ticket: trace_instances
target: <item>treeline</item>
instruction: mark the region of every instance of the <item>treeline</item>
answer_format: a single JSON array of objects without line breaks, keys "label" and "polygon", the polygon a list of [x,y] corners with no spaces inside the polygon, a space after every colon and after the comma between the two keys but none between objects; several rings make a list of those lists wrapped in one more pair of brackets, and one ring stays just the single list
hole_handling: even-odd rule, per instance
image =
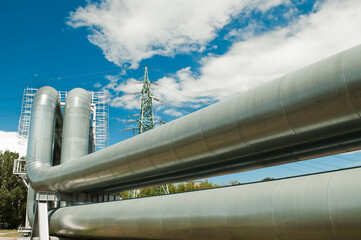
[{"label": "treeline", "polygon": [[26,204],[27,190],[23,182],[16,177],[13,173],[13,166],[14,160],[18,158],[19,154],[7,151],[4,152],[0,151],[0,228],[15,229],[20,225],[24,225],[23,221],[25,220]]},{"label": "treeline", "polygon": [[[168,189],[169,194],[186,192],[200,190],[205,189],[209,189],[222,186],[237,185],[241,184],[237,180],[233,180],[226,184],[218,185],[213,183],[207,179],[204,181],[189,181],[185,183],[171,184],[167,184],[169,185],[165,186],[148,187],[130,191],[125,191],[118,194],[122,196],[122,199],[126,199],[144,197],[154,196],[166,194]],[[274,180],[274,178],[267,177],[259,181],[261,182]]]},{"label": "treeline", "polygon": [[[173,184],[167,184],[167,189],[168,187],[169,194],[176,193],[186,192],[212,188],[219,187],[219,185],[215,184],[214,184],[207,179],[206,180],[201,182],[199,181],[189,181],[185,183]],[[160,195],[165,194],[165,192],[166,186],[158,186],[154,187],[149,187],[143,188],[136,190],[131,191],[127,191],[119,193],[122,197],[122,199],[125,199],[137,197],[144,197]]]}]

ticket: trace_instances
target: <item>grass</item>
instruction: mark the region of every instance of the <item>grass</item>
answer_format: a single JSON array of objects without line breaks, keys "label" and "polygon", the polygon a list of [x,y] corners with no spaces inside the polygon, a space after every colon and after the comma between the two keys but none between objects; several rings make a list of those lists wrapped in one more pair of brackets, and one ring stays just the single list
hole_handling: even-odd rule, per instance
[{"label": "grass", "polygon": [[17,230],[0,230],[0,238],[3,237],[17,237],[18,235],[18,234]]}]

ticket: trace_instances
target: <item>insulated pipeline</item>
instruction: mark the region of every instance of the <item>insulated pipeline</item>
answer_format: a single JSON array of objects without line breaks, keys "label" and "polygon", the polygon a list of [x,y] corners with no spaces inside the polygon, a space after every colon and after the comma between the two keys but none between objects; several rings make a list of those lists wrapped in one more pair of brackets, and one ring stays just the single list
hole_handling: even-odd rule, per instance
[{"label": "insulated pipeline", "polygon": [[[32,187],[37,191],[92,192],[115,192],[143,186],[211,176],[224,173],[242,171],[333,154],[361,149],[361,46],[358,46],[304,68],[249,90],[154,129],[94,153],[73,160],[57,166],[49,166],[48,144],[33,146],[32,139],[48,138],[42,134],[54,131],[53,126],[47,125],[39,129],[32,127],[30,133],[27,166],[27,172]],[[33,107],[49,109],[53,107],[50,98],[40,105],[36,94]],[[45,95],[48,90],[50,96],[56,90],[48,88],[41,88]],[[36,120],[32,120],[31,125],[37,125]]]},{"label": "insulated pipeline", "polygon": [[256,239],[269,240],[299,240],[338,239],[359,240],[361,235],[361,185],[356,183],[361,182],[361,168],[353,169],[258,183],[185,193],[86,205],[62,208],[50,212],[50,229],[51,233],[58,236],[83,238],[88,239],[117,239],[200,240]]},{"label": "insulated pipeline", "polygon": [[89,146],[89,136],[91,103],[90,98],[90,93],[82,89],[77,88],[70,91],[66,98],[66,101],[64,113],[64,122],[62,138],[61,163],[63,164],[69,161],[76,160],[80,157],[84,156],[88,154]]}]

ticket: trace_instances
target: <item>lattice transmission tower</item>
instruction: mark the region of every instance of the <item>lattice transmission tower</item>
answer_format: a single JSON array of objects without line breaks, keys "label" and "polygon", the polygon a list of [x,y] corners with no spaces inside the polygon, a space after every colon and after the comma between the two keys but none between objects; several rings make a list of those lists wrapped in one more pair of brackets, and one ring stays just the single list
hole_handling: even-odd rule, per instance
[{"label": "lattice transmission tower", "polygon": [[[153,114],[153,100],[154,98],[151,93],[150,87],[152,83],[149,79],[147,66],[145,66],[143,85],[141,95],[141,106],[138,123],[138,133],[141,134],[145,132],[154,128],[155,124]],[[163,193],[165,194],[169,194],[169,192],[168,185],[162,185],[157,187],[157,190],[159,194]],[[137,189],[136,190],[130,191],[128,197],[133,198],[137,197],[141,190]],[[160,123],[165,123],[161,121],[160,121]],[[126,129],[129,130],[131,129]]]},{"label": "lattice transmission tower", "polygon": [[138,120],[139,128],[139,134],[141,134],[145,132],[154,128],[153,108],[151,92],[150,91],[150,87],[151,83],[149,79],[148,74],[147,66],[145,66],[145,68],[143,84],[141,95],[141,107],[139,121]]}]

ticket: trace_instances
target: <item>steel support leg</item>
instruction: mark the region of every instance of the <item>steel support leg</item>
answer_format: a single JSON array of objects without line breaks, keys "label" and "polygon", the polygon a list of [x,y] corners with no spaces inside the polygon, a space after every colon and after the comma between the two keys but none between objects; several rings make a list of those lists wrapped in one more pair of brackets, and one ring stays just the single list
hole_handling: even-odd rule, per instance
[{"label": "steel support leg", "polygon": [[26,208],[26,212],[25,223],[25,228],[30,228],[30,224],[28,218],[27,210]]},{"label": "steel support leg", "polygon": [[40,240],[49,240],[49,233],[48,214],[48,203],[45,201],[38,201],[38,218],[39,236]]}]

